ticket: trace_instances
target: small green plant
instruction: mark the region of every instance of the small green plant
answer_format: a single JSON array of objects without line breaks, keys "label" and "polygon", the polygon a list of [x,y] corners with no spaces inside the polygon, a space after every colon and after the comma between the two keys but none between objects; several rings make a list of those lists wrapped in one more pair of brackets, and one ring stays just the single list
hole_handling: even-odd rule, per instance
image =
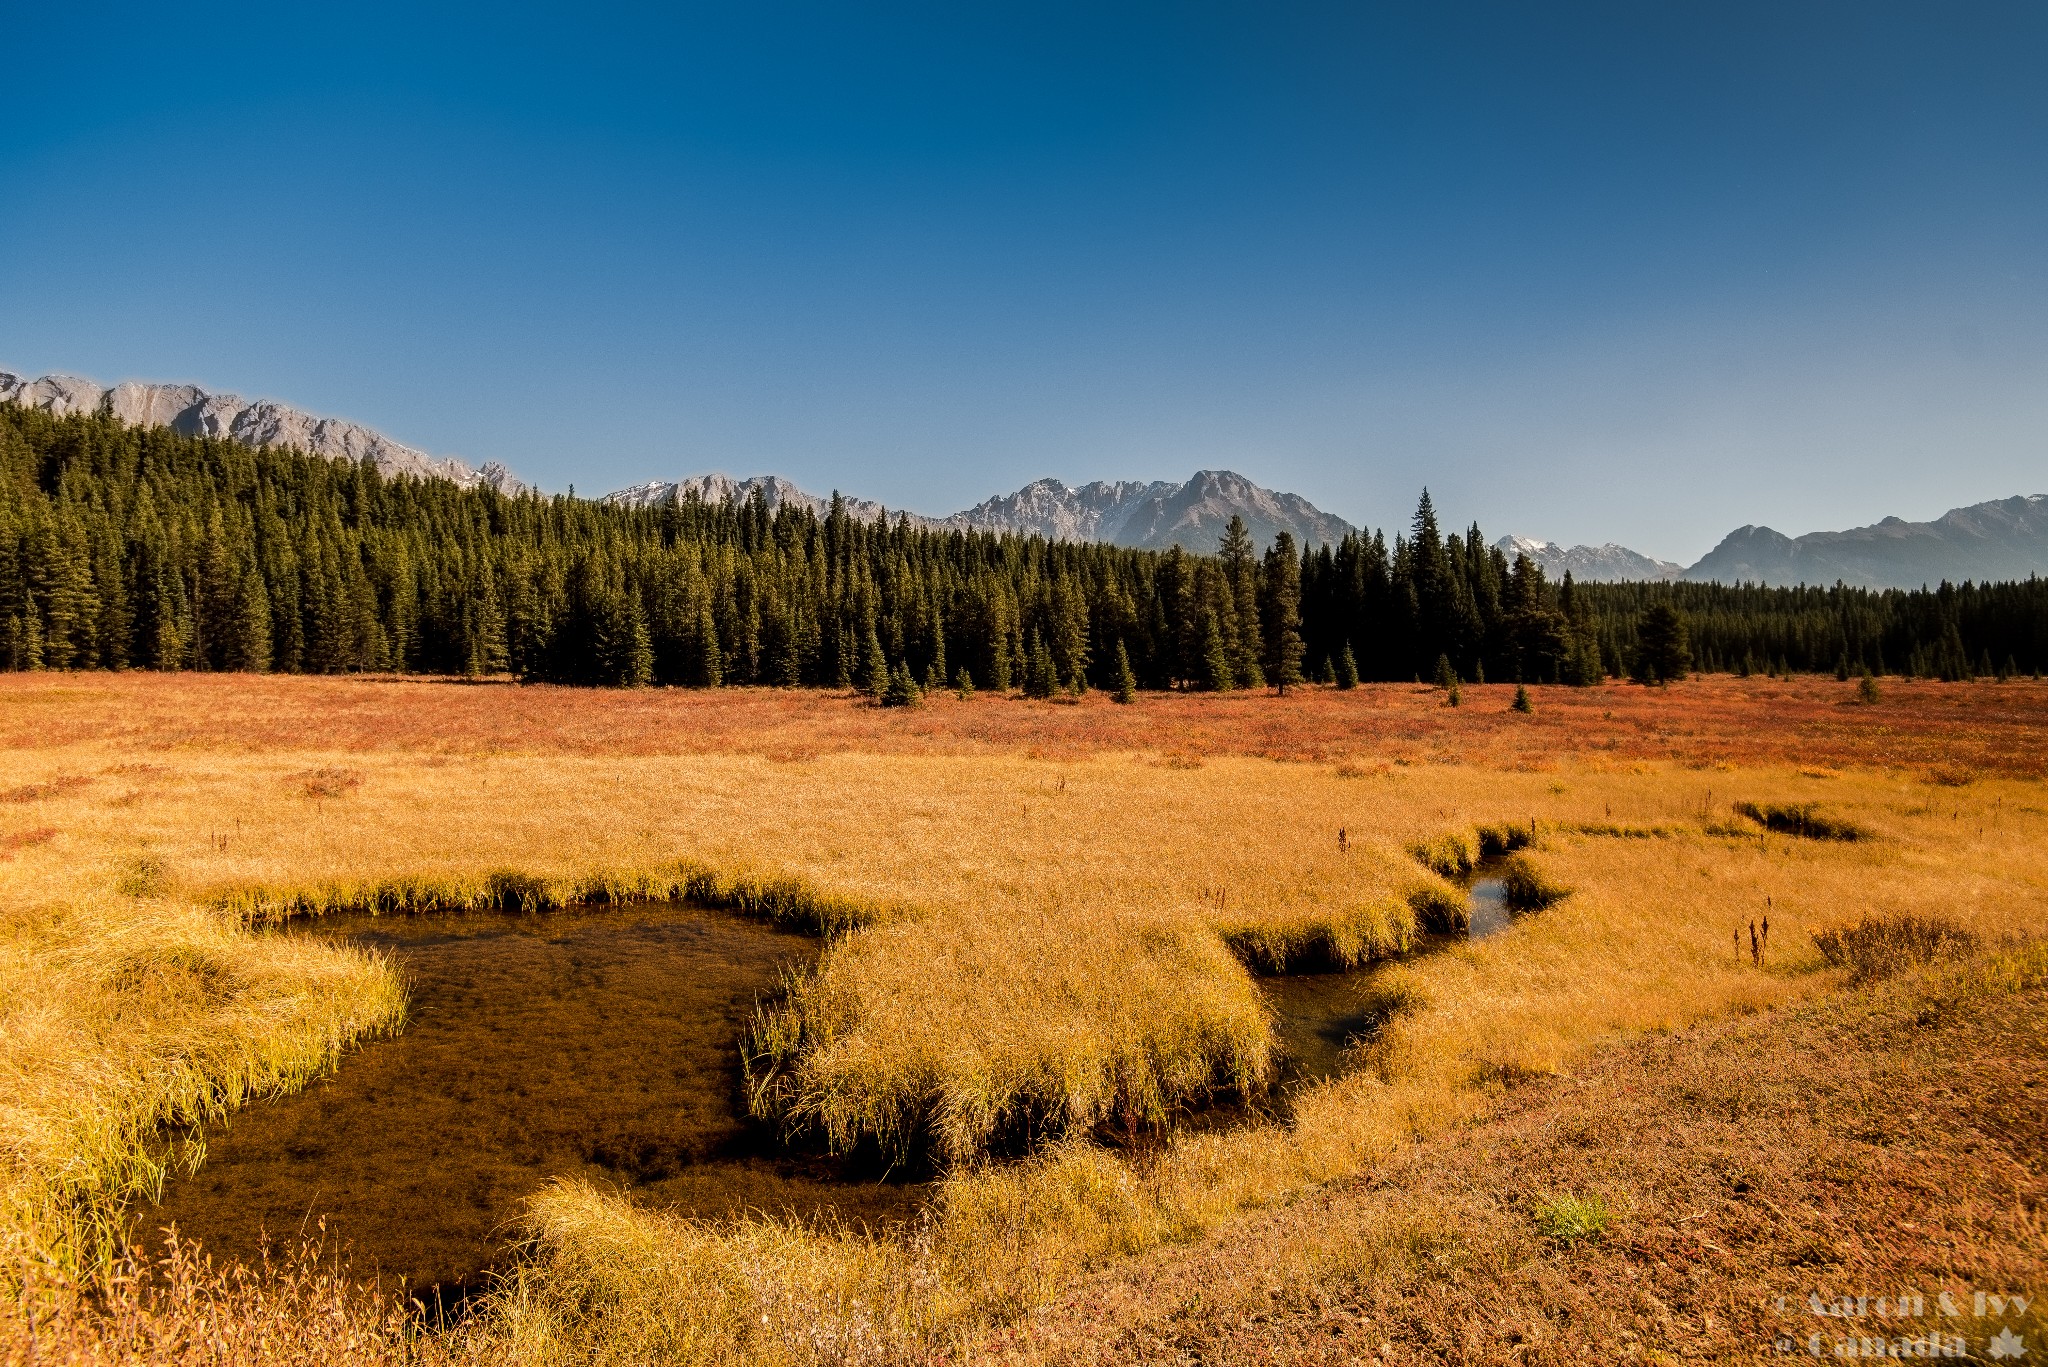
[{"label": "small green plant", "polygon": [[1336,685],[1341,690],[1355,689],[1359,681],[1357,663],[1351,647],[1347,642],[1338,657],[1336,665]]},{"label": "small green plant", "polygon": [[1866,671],[1860,677],[1857,688],[1857,702],[1867,705],[1879,702],[1881,694],[1876,679]]},{"label": "small green plant", "polygon": [[1460,684],[1454,676],[1452,681],[1449,685],[1446,697],[1446,705],[1455,708],[1460,706],[1462,701]]},{"label": "small green plant", "polygon": [[1528,714],[1533,712],[1533,706],[1525,685],[1518,684],[1511,708],[1514,712]]},{"label": "small green plant", "polygon": [[975,687],[971,676],[966,667],[962,666],[956,673],[955,684],[956,696],[963,702],[971,699],[975,691]]},{"label": "small green plant", "polygon": [[1455,688],[1458,682],[1458,676],[1446,654],[1440,654],[1435,669],[1433,681],[1436,688],[1448,690]]},{"label": "small green plant", "polygon": [[1598,1194],[1581,1197],[1570,1193],[1558,1193],[1539,1199],[1532,1210],[1534,1222],[1544,1237],[1566,1248],[1583,1243],[1598,1242],[1612,1221],[1614,1214]]}]

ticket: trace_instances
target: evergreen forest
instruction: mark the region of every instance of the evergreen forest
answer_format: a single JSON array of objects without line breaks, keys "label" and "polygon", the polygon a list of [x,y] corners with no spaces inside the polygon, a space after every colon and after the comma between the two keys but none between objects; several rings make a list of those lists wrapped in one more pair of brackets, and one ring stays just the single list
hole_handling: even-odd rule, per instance
[{"label": "evergreen forest", "polygon": [[1234,521],[1211,553],[1165,552],[858,520],[835,499],[829,510],[694,502],[644,509],[381,475],[371,466],[124,425],[104,415],[60,417],[0,404],[0,668],[494,674],[576,684],[859,688],[890,702],[936,687],[1053,692],[1257,688],[1406,679],[1586,684],[1612,675],[1664,680],[1689,671],[1891,673],[1947,678],[2039,672],[2048,661],[2048,581],[1947,585],[1922,591],[1551,581],[1527,558],[1508,562],[1474,527],[1444,531],[1426,492],[1406,528],[1304,549],[1284,535],[1262,548]]}]

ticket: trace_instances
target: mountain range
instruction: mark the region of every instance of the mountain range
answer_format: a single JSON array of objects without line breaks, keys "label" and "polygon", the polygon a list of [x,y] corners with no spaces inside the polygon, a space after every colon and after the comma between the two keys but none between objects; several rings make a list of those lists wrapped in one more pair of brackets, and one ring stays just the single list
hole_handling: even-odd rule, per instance
[{"label": "mountain range", "polygon": [[[1067,541],[1102,541],[1133,548],[1162,548],[1177,543],[1196,551],[1212,551],[1233,514],[1243,517],[1255,542],[1266,545],[1283,529],[1304,545],[1335,543],[1354,528],[1342,519],[1322,511],[1298,495],[1267,490],[1231,471],[1201,471],[1185,482],[1097,481],[1075,488],[1055,479],[1039,479],[1012,494],[997,496],[946,518],[906,514],[918,526],[1035,535]],[[694,496],[710,501],[751,498],[758,491],[771,510],[787,502],[823,511],[829,502],[775,475],[736,480],[724,475],[703,475],[676,482],[650,482],[608,495],[605,501],[636,506],[657,505]],[[851,514],[871,520],[883,514],[882,506],[866,499],[844,499]]]},{"label": "mountain range", "polygon": [[[1664,581],[1844,584],[1875,588],[2048,576],[2048,495],[2017,496],[1956,509],[1928,523],[1889,517],[1871,526],[1791,537],[1760,525],[1739,528],[1690,568],[1614,544],[1566,546],[1525,536],[1504,536],[1496,545],[1506,556],[1527,555],[1555,578],[1568,571],[1581,582]],[[1097,481],[1074,487],[1049,477],[942,518],[896,511],[864,498],[846,497],[843,504],[854,517],[906,516],[915,526],[1006,532],[1152,549],[1179,544],[1192,551],[1212,552],[1232,514],[1244,517],[1256,544],[1267,544],[1283,529],[1307,546],[1335,543],[1355,527],[1294,494],[1265,489],[1231,471],[1201,471],[1185,482]],[[48,375],[32,380],[0,370],[0,399],[57,414],[103,412],[135,425],[161,425],[189,435],[224,437],[253,447],[289,445],[326,458],[368,460],[387,475],[445,478],[465,487],[490,486],[510,495],[533,491],[497,461],[474,467],[454,457],[435,457],[354,422],[315,416],[279,403],[205,391],[196,386],[127,382],[108,388],[78,376]],[[710,473],[676,481],[652,481],[606,495],[604,501],[627,506],[654,506],[694,496],[713,502],[762,496],[771,510],[789,503],[823,512],[830,502],[776,475],[744,479]]]},{"label": "mountain range", "polygon": [[371,460],[382,474],[443,478],[468,488],[487,484],[511,495],[528,487],[495,461],[476,469],[454,457],[437,458],[399,443],[370,428],[346,420],[317,417],[270,400],[247,401],[234,394],[211,393],[193,385],[124,382],[109,389],[82,377],[54,374],[32,380],[0,370],[0,402],[10,401],[57,415],[103,412],[137,426],[164,426],[185,435],[227,438],[252,447],[288,446],[331,459]]}]

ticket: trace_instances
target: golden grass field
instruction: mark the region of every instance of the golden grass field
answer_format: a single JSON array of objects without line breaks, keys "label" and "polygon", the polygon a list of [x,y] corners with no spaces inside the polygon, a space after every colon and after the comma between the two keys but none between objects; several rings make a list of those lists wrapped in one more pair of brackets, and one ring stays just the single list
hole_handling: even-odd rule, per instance
[{"label": "golden grass field", "polygon": [[[245,919],[357,907],[416,908],[684,893],[835,930],[819,966],[763,1014],[750,1044],[758,1105],[833,1142],[927,1147],[946,1167],[925,1222],[889,1236],[785,1221],[684,1222],[587,1186],[559,1185],[532,1198],[529,1252],[485,1309],[454,1334],[417,1337],[377,1311],[307,1294],[305,1319],[357,1337],[361,1356],[569,1362],[906,1360],[952,1353],[1125,1254],[1198,1242],[1242,1213],[1392,1162],[1419,1140],[1476,1118],[1515,1080],[1569,1072],[1607,1042],[1813,998],[1836,987],[1810,936],[1869,914],[1936,913],[1993,942],[2048,926],[2048,686],[1893,683],[1868,707],[1833,680],[1712,680],[1662,688],[1537,689],[1534,717],[1507,711],[1509,688],[1467,687],[1462,708],[1413,686],[1055,705],[984,696],[892,713],[815,692],[622,693],[372,679],[3,675],[0,690],[0,1239],[23,1298],[7,1331],[28,1342],[30,1313],[88,1315],[64,1295],[113,1269],[127,1210],[162,1180],[173,1133],[330,1068],[354,1042],[403,1026],[404,991],[388,965],[363,954],[249,935]],[[1181,1134],[1166,1121],[1215,1090],[1255,1091],[1274,1070],[1270,1016],[1248,967],[1388,957],[1374,989],[1402,1007],[1352,1071],[1297,1099],[1288,1122]],[[1416,908],[1449,888],[1410,847],[1474,841],[1483,828],[1534,830],[1530,864],[1571,896],[1494,938],[1408,958]],[[1845,842],[1766,833],[1734,804],[1806,804],[1865,833]],[[1738,936],[1768,909],[1772,931],[1761,968]],[[249,1301],[219,1289],[209,1314],[251,1325]],[[1095,1141],[1103,1126],[1162,1134],[1127,1151]]]}]

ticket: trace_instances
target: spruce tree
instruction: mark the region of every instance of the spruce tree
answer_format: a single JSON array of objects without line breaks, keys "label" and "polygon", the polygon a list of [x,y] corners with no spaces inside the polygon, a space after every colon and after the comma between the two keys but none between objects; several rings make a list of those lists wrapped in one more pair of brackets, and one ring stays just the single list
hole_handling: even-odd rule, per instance
[{"label": "spruce tree", "polygon": [[1261,615],[1268,649],[1266,675],[1283,697],[1289,687],[1303,683],[1301,664],[1305,648],[1300,631],[1301,576],[1295,545],[1291,533],[1280,531],[1267,554],[1262,578]]},{"label": "spruce tree", "polygon": [[868,625],[866,633],[861,688],[870,697],[879,699],[889,686],[890,672],[888,662],[872,620]]},{"label": "spruce tree", "polygon": [[1640,683],[1661,683],[1684,680],[1692,661],[1688,628],[1683,618],[1669,603],[1660,601],[1645,610],[1638,622],[1635,676]]},{"label": "spruce tree", "polygon": [[1023,686],[1025,696],[1037,699],[1050,699],[1059,689],[1060,685],[1056,666],[1050,650],[1034,628],[1028,637],[1027,656]]},{"label": "spruce tree", "polygon": [[1219,557],[1230,595],[1231,617],[1236,626],[1229,670],[1237,686],[1254,689],[1265,686],[1265,651],[1261,643],[1260,584],[1254,543],[1242,516],[1233,514],[1220,543]]},{"label": "spruce tree", "polygon": [[251,568],[242,574],[235,598],[234,615],[228,627],[223,663],[225,668],[245,672],[264,672],[269,669],[271,658],[271,635],[270,604],[260,576]]},{"label": "spruce tree", "polygon": [[716,688],[722,686],[724,679],[724,661],[715,619],[708,601],[700,608],[696,633],[695,678],[690,681],[701,687]]},{"label": "spruce tree", "polygon": [[1355,689],[1359,681],[1358,668],[1352,648],[1347,640],[1338,657],[1336,667],[1336,686],[1341,690]]},{"label": "spruce tree", "polygon": [[889,672],[887,681],[879,698],[880,705],[887,707],[916,707],[922,703],[922,694],[911,674],[907,663],[901,663]]},{"label": "spruce tree", "polygon": [[1121,704],[1133,703],[1136,695],[1136,678],[1131,668],[1125,643],[1119,638],[1117,644],[1113,670],[1114,700]]}]

